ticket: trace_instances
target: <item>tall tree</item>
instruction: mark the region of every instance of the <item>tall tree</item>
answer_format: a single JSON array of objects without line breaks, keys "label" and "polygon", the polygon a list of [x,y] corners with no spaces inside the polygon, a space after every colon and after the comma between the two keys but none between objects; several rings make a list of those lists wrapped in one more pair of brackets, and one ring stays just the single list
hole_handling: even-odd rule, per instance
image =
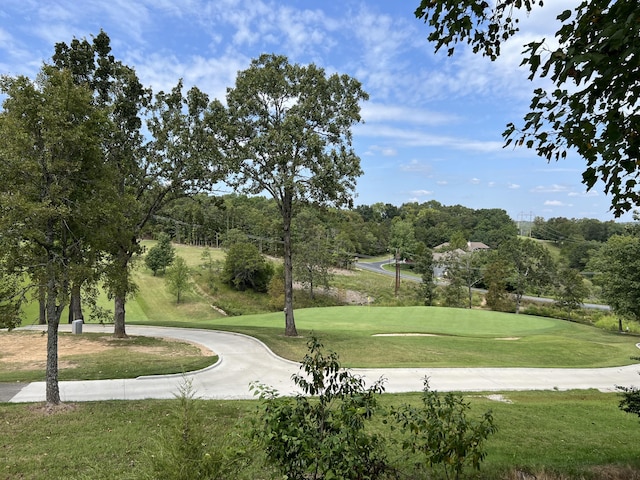
[{"label": "tall tree", "polygon": [[[601,179],[604,183],[606,192],[611,194],[612,210],[618,216],[640,204],[640,192],[638,188],[640,139],[640,82],[636,81],[640,73],[640,13],[636,0],[584,0],[573,10],[566,10],[557,17],[558,29],[555,34],[557,46],[552,47],[542,39],[525,45],[522,63],[530,68],[530,80],[547,77],[554,86],[551,92],[539,87],[535,90],[522,129],[511,122],[504,133],[506,144],[526,145],[548,160],[565,158],[567,150],[574,149],[586,160],[587,167],[581,178],[589,190]],[[422,0],[415,12],[416,17],[425,21],[430,27],[429,40],[435,43],[436,51],[445,46],[451,56],[458,43],[469,43],[474,51],[495,60],[501,53],[500,45],[518,31],[518,9],[527,12],[543,5],[543,0],[500,0],[493,2],[470,0]]]},{"label": "tall tree", "polygon": [[616,235],[610,238],[592,258],[588,268],[597,273],[593,280],[602,286],[602,296],[619,317],[618,328],[622,332],[622,319],[627,318],[636,321],[640,320],[640,237]]},{"label": "tall tree", "polygon": [[583,305],[584,299],[589,295],[589,290],[582,277],[577,270],[568,267],[562,269],[559,273],[557,280],[556,299],[556,304],[567,311],[567,320],[570,320],[572,311],[579,308]]},{"label": "tall tree", "polygon": [[[169,93],[159,92],[152,98],[151,91],[143,87],[134,70],[115,59],[111,52],[110,40],[106,32],[101,32],[91,41],[74,39],[69,45],[62,43],[56,44],[53,62],[56,67],[72,71],[76,82],[91,89],[96,101],[108,110],[112,128],[104,142],[103,157],[114,174],[114,184],[118,190],[119,218],[110,225],[109,244],[105,247],[110,256],[105,285],[114,301],[114,337],[126,337],[125,316],[126,298],[136,290],[131,275],[131,259],[141,252],[139,238],[146,225],[161,208],[177,198],[210,188],[222,175],[213,141],[216,137],[206,130],[204,120],[209,101],[208,96],[194,86],[185,94],[181,80]],[[143,116],[147,119],[147,138],[142,134]]]},{"label": "tall tree", "polygon": [[511,308],[506,282],[509,275],[509,264],[505,259],[501,259],[497,253],[492,251],[491,258],[484,271],[484,283],[487,289],[485,297],[486,304],[491,310],[498,311],[509,311]]},{"label": "tall tree", "polygon": [[250,194],[267,193],[275,199],[282,219],[282,236],[284,251],[285,295],[285,336],[297,336],[293,307],[292,243],[291,226],[295,206],[300,202],[309,201],[337,206],[351,205],[356,178],[362,174],[360,162],[351,145],[352,139],[351,127],[361,120],[359,102],[368,98],[358,81],[346,75],[326,75],[324,70],[312,64],[307,66],[291,65],[285,56],[265,54],[252,61],[250,67],[238,74],[235,87],[227,90],[227,126],[218,130],[224,137],[225,152],[234,173],[227,182],[232,186]]},{"label": "tall tree", "polygon": [[417,243],[415,237],[415,233],[413,225],[410,220],[405,220],[400,217],[394,217],[391,224],[390,243],[389,248],[394,257],[395,263],[395,296],[399,296],[400,280],[400,262],[408,258],[412,258],[416,256],[416,251]]},{"label": "tall tree", "polygon": [[517,238],[502,244],[498,251],[499,258],[509,265],[510,272],[508,281],[512,288],[516,303],[516,313],[520,312],[522,298],[525,293],[540,293],[542,289],[550,285],[555,275],[555,264],[547,249],[541,244],[533,240]]},{"label": "tall tree", "polygon": [[[102,159],[101,149],[109,124],[103,111],[96,107],[89,89],[75,83],[71,72],[44,66],[35,83],[24,77],[1,77],[0,90],[6,97],[0,117],[0,213],[0,246],[3,250],[1,258],[10,258],[9,271],[28,273],[36,286],[42,287],[47,325],[46,401],[52,404],[60,403],[58,383],[58,327],[62,310],[68,303],[71,284],[81,280],[79,273],[88,265],[78,256],[79,247],[85,252],[96,250],[104,231],[105,219],[111,219],[108,207],[115,196],[112,178]],[[86,258],[99,259],[94,254]]]},{"label": "tall tree", "polygon": [[171,266],[167,271],[165,279],[170,292],[176,295],[176,303],[180,304],[181,295],[189,291],[192,285],[191,280],[190,271],[185,259],[183,257],[177,256]]},{"label": "tall tree", "polygon": [[293,223],[294,229],[293,264],[293,272],[296,280],[309,289],[310,298],[314,298],[314,287],[321,286],[328,290],[331,277],[331,269],[333,261],[333,257],[329,232],[316,215],[309,209],[305,209],[297,215]]},{"label": "tall tree", "polygon": [[449,281],[458,285],[462,285],[466,288],[468,301],[468,308],[472,309],[473,292],[473,288],[482,281],[484,273],[484,268],[486,264],[486,252],[480,251],[471,252],[467,251],[454,250],[444,254],[441,262],[446,271]]},{"label": "tall tree", "polygon": [[418,258],[416,264],[416,269],[421,275],[421,289],[420,289],[425,306],[430,306],[434,304],[436,297],[436,281],[434,267],[435,269],[435,262],[433,256],[433,250],[429,248],[425,248]]},{"label": "tall tree", "polygon": [[167,267],[173,263],[175,256],[175,248],[172,246],[170,237],[166,233],[161,232],[158,237],[158,243],[149,249],[145,257],[145,265],[152,270],[154,277],[159,270],[165,271]]}]

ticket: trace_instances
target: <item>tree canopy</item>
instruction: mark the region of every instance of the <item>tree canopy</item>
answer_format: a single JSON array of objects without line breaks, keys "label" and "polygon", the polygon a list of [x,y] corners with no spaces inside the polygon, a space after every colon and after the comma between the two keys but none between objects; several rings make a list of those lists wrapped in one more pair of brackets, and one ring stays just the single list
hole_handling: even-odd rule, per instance
[{"label": "tree canopy", "polygon": [[25,274],[30,277],[31,285],[42,289],[48,328],[46,380],[46,398],[48,403],[60,403],[58,385],[57,330],[61,314],[68,302],[71,284],[83,278],[85,269],[97,268],[106,219],[111,218],[110,201],[115,195],[112,178],[102,159],[101,145],[110,126],[107,115],[93,103],[90,89],[74,83],[71,72],[44,66],[36,82],[24,77],[1,77],[0,91],[6,95],[0,115],[0,202],[0,257],[3,270],[14,275]]},{"label": "tree canopy", "polygon": [[[303,66],[289,63],[285,56],[265,54],[252,61],[249,68],[238,73],[235,86],[227,91],[226,124],[214,129],[219,136],[232,173],[227,182],[233,187],[250,194],[268,193],[276,201],[282,220],[282,239],[284,247],[285,287],[285,333],[289,336],[297,335],[293,313],[291,224],[294,214],[294,205],[307,201],[338,206],[351,205],[356,178],[361,175],[360,161],[351,146],[351,126],[361,121],[359,102],[368,98],[358,81],[346,75],[326,75],[323,69],[313,65]],[[220,104],[211,117],[215,123],[226,109]]]},{"label": "tree canopy", "polygon": [[622,317],[638,321],[640,317],[640,238],[628,235],[614,235],[602,246],[592,259],[589,266],[596,274],[594,281],[602,286],[602,294],[604,299],[613,309],[616,314],[620,316],[619,330],[622,330]]},{"label": "tree canopy", "polygon": [[[553,48],[544,38],[525,45],[521,64],[529,68],[531,80],[546,78],[553,84],[553,89],[536,88],[522,127],[510,122],[504,133],[505,145],[524,145],[549,161],[563,159],[571,149],[575,151],[587,162],[581,180],[589,190],[602,180],[606,192],[611,195],[611,208],[616,217],[631,210],[640,203],[640,192],[638,188],[640,140],[640,84],[637,80],[640,73],[640,13],[636,0],[584,0],[573,10],[565,10],[557,17],[558,27],[555,36],[558,46]],[[501,45],[519,31],[518,11],[529,12],[544,5],[542,0],[500,0],[493,2],[470,0],[423,0],[415,12],[416,17],[424,20],[430,29],[428,40],[435,43],[436,52],[444,46],[452,56],[457,44],[469,44],[473,51],[495,60],[501,53]]]}]

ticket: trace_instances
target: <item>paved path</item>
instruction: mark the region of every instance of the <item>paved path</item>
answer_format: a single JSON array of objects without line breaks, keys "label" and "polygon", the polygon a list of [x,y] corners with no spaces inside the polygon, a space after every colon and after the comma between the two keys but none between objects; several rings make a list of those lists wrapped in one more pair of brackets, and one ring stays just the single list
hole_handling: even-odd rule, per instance
[{"label": "paved path", "polygon": [[[602,391],[614,391],[616,385],[640,385],[640,364],[621,367],[590,369],[496,368],[420,368],[350,369],[355,374],[361,375],[371,382],[384,376],[387,393],[422,391],[423,379],[428,375],[432,389],[443,391],[488,391],[598,389]],[[127,334],[172,338],[199,343],[215,352],[220,360],[211,367],[184,375],[193,382],[197,397],[208,399],[245,399],[254,398],[249,386],[251,382],[257,381],[275,388],[282,394],[295,394],[295,387],[291,380],[292,374],[300,372],[298,364],[276,356],[260,341],[244,335],[220,331],[131,325],[127,327]],[[60,382],[61,401],[91,401],[115,399],[129,400],[151,398],[173,398],[184,381],[183,375],[164,375],[128,379]],[[21,402],[45,402],[45,382],[35,382],[28,384],[13,384],[1,389],[0,401]],[[86,324],[82,327],[85,332],[112,332],[112,326]],[[60,331],[70,331],[69,326],[63,324]],[[28,328],[41,330],[42,326]]]}]

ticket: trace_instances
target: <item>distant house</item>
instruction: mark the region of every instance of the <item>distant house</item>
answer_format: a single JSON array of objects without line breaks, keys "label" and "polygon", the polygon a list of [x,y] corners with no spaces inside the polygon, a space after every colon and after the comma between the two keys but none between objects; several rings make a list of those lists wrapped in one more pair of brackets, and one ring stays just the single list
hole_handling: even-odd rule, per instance
[{"label": "distant house", "polygon": [[466,250],[458,249],[451,250],[449,241],[434,247],[433,259],[436,266],[434,268],[434,275],[439,278],[446,276],[446,270],[443,265],[443,263],[449,255],[461,256],[467,253],[472,252],[490,250],[490,247],[481,242],[472,242],[468,241]]},{"label": "distant house", "polygon": [[[466,251],[471,252],[482,250],[490,250],[490,247],[485,244],[481,242],[475,242],[467,241],[467,247]],[[434,247],[434,251],[448,251],[450,246],[449,241]],[[462,253],[462,249],[457,249],[460,250]]]},{"label": "distant house", "polygon": [[491,250],[490,249],[490,247],[485,244],[481,242],[467,242],[467,247],[468,251]]}]

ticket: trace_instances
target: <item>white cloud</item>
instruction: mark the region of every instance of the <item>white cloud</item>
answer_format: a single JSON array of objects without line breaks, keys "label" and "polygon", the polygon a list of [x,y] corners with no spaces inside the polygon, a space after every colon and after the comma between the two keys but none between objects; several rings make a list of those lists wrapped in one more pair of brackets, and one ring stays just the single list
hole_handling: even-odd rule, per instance
[{"label": "white cloud", "polygon": [[520,185],[519,184],[509,183],[508,185],[508,189],[519,189],[520,187]]},{"label": "white cloud", "polygon": [[569,192],[568,195],[570,197],[596,197],[600,195],[598,191],[596,190],[590,190],[586,192]]},{"label": "white cloud", "polygon": [[419,130],[411,130],[378,124],[374,125],[370,124],[359,125],[354,128],[354,133],[360,136],[383,138],[387,138],[396,142],[397,144],[409,147],[433,147],[440,146],[453,148],[459,150],[481,152],[485,153],[502,151],[502,142],[473,140],[445,135],[439,135],[427,133]]},{"label": "white cloud", "polygon": [[430,196],[434,193],[432,191],[424,190],[414,190],[416,191],[412,191],[411,194],[412,195],[416,197],[421,197]]},{"label": "white cloud", "polygon": [[437,185],[439,185],[443,186],[448,184],[449,183],[445,180],[439,180],[435,183],[437,183]]},{"label": "white cloud", "polygon": [[475,185],[480,184],[481,182],[481,180],[477,178],[476,179],[475,177],[471,179],[470,182],[471,183]]},{"label": "white cloud", "polygon": [[398,152],[395,148],[387,146],[371,145],[365,154],[370,155],[381,155],[386,157],[390,157],[397,156]]},{"label": "white cloud", "polygon": [[569,207],[573,206],[572,204],[568,204],[561,201],[555,200],[546,200],[544,203],[545,206],[550,206]]},{"label": "white cloud", "polygon": [[554,184],[549,186],[537,186],[530,190],[531,192],[536,193],[553,193],[566,192],[570,188],[565,185]]},{"label": "white cloud", "polygon": [[227,87],[234,86],[238,71],[246,69],[249,65],[249,60],[241,55],[231,55],[218,58],[207,58],[199,56],[180,58],[174,55],[165,55],[158,53],[143,57],[139,57],[136,62],[136,71],[141,79],[142,83],[153,88],[154,92],[161,90],[168,91],[175,86],[179,79],[182,78],[187,89],[195,85],[209,95],[211,99],[216,98],[224,102]]},{"label": "white cloud", "polygon": [[452,123],[458,120],[457,116],[451,114],[428,111],[421,109],[415,109],[397,105],[385,104],[366,102],[361,109],[361,115],[365,122],[388,122],[386,121],[428,125],[440,125]]},{"label": "white cloud", "polygon": [[427,173],[431,173],[432,169],[431,165],[426,163],[421,162],[413,158],[408,164],[404,164],[400,166],[401,171],[406,172]]}]

